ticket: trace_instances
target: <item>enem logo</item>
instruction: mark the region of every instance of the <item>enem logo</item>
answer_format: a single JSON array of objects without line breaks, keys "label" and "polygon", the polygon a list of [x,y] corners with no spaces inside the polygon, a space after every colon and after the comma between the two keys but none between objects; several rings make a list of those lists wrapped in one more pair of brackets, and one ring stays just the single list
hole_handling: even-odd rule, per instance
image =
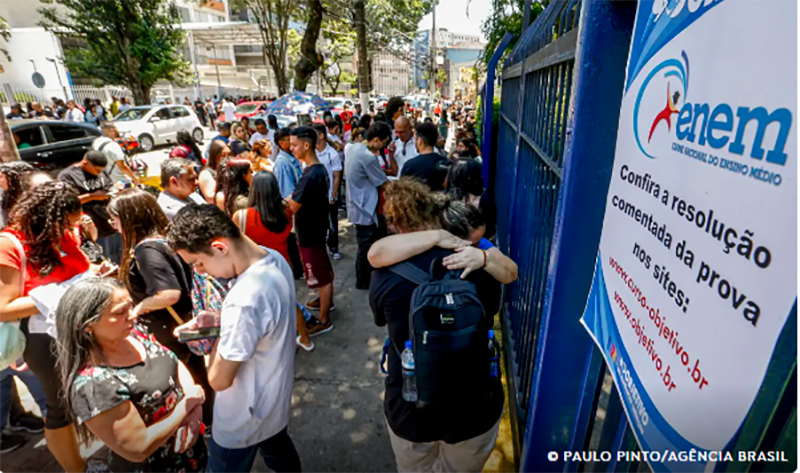
[{"label": "enem logo", "polygon": [[[728,153],[743,155],[748,151],[751,158],[761,160],[766,157],[766,162],[783,166],[787,159],[785,148],[793,120],[792,113],[786,108],[779,108],[771,112],[763,107],[740,106],[735,110],[730,104],[720,103],[713,107],[707,103],[692,103],[688,101],[689,79],[689,57],[682,51],[680,59],[667,59],[654,67],[642,83],[634,106],[633,117],[634,134],[637,144],[644,155],[655,159],[655,153],[649,145],[654,135],[661,133],[674,133],[678,141],[686,141],[715,149],[727,148]],[[645,116],[640,113],[642,101],[648,91],[650,99],[660,89],[665,105],[655,116]],[[764,142],[768,128],[773,130],[774,141]],[[773,147],[765,152],[764,145]],[[648,137],[643,141],[642,136]]]}]

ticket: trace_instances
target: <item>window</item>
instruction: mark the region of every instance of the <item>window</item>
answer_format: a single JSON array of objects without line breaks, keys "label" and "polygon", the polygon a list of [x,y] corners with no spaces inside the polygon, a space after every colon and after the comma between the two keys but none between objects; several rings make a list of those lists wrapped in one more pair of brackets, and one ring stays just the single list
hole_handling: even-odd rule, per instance
[{"label": "window", "polygon": [[19,137],[18,149],[22,150],[26,148],[42,145],[44,142],[41,129],[39,126],[33,126],[24,128],[18,127],[12,127],[12,131],[16,138]]},{"label": "window", "polygon": [[189,116],[189,114],[187,110],[186,110],[182,107],[171,107],[172,112],[175,118],[176,117],[184,117]]},{"label": "window", "polygon": [[162,120],[168,120],[172,118],[172,116],[168,108],[166,107],[162,107],[152,116],[160,118]]},{"label": "window", "polygon": [[72,140],[86,138],[88,134],[86,129],[80,126],[60,125],[49,125],[49,127],[55,142],[59,142]]},{"label": "window", "polygon": [[181,21],[184,23],[189,23],[191,22],[191,18],[189,9],[184,7],[178,7],[179,12],[181,17]]}]

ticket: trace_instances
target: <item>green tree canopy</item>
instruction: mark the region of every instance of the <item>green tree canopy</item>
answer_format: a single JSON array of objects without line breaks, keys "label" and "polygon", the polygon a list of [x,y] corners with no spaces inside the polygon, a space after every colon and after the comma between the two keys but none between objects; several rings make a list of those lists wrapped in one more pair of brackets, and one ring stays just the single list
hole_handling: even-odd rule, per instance
[{"label": "green tree canopy", "polygon": [[[506,51],[506,55],[512,50],[521,36],[522,30],[524,6],[525,0],[492,0],[492,9],[490,14],[482,23],[482,31],[487,40],[487,44],[483,51],[481,60],[484,70],[492,55],[506,33],[510,33],[514,36]],[[531,14],[530,23],[532,23],[550,2],[550,0],[533,0],[531,7]]]},{"label": "green tree canopy", "polygon": [[65,64],[75,74],[93,78],[102,84],[127,86],[132,93],[137,104],[150,103],[150,89],[161,79],[182,83],[189,78],[189,65],[179,53],[185,44],[184,33],[179,27],[181,20],[177,7],[173,1],[157,0],[43,0],[43,4],[58,5],[41,8],[42,26],[58,35],[79,38],[85,43],[83,47],[65,49]]}]

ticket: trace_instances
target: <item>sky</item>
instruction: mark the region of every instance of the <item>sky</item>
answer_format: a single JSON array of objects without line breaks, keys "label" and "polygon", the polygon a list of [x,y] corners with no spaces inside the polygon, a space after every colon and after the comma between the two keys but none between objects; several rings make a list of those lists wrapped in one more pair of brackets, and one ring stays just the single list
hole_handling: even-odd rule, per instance
[{"label": "sky", "polygon": [[[437,28],[444,28],[451,32],[466,34],[479,34],[484,42],[485,39],[480,29],[482,21],[488,16],[491,10],[491,0],[439,0],[436,12]],[[432,15],[428,14],[422,18],[418,30],[430,29],[432,24]],[[467,17],[467,5],[469,5],[469,17]]]}]

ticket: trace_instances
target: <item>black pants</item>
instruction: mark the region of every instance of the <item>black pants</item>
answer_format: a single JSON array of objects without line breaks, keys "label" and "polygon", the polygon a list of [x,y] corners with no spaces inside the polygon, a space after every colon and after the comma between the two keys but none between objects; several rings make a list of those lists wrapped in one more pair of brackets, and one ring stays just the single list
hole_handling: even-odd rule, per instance
[{"label": "black pants", "polygon": [[356,235],[358,247],[355,265],[356,275],[356,289],[369,289],[371,274],[373,269],[368,260],[368,253],[373,243],[381,238],[386,234],[382,224],[374,225],[356,225]]},{"label": "black pants", "polygon": [[299,456],[285,427],[283,430],[271,437],[255,445],[238,449],[229,449],[218,445],[212,437],[209,449],[209,460],[206,471],[210,473],[228,472],[245,473],[250,472],[258,450],[266,466],[277,473],[290,472],[301,472],[301,466]]},{"label": "black pants", "polygon": [[19,325],[26,337],[26,344],[23,357],[28,366],[38,379],[44,392],[47,411],[45,421],[46,429],[58,429],[69,426],[70,422],[62,392],[60,379],[56,366],[56,341],[48,335],[39,333],[33,334],[29,333],[28,328],[29,319],[27,318]]},{"label": "black pants", "polygon": [[339,238],[338,237],[338,203],[334,203],[329,205],[329,229],[327,243],[328,248],[332,251],[338,251]]},{"label": "black pants", "polygon": [[174,329],[179,325],[166,311],[158,311],[156,316],[150,315],[144,316],[140,320],[154,336],[159,343],[173,352],[176,356],[187,368],[196,383],[204,389],[205,395],[205,401],[203,405],[203,423],[210,427],[213,420],[213,409],[215,393],[209,384],[207,371],[203,357],[193,354],[185,343],[180,343],[173,334]]},{"label": "black pants", "polygon": [[304,277],[304,269],[301,257],[300,256],[299,249],[296,237],[294,233],[290,233],[289,237],[287,240],[288,251],[293,274],[295,279],[300,279]]}]

